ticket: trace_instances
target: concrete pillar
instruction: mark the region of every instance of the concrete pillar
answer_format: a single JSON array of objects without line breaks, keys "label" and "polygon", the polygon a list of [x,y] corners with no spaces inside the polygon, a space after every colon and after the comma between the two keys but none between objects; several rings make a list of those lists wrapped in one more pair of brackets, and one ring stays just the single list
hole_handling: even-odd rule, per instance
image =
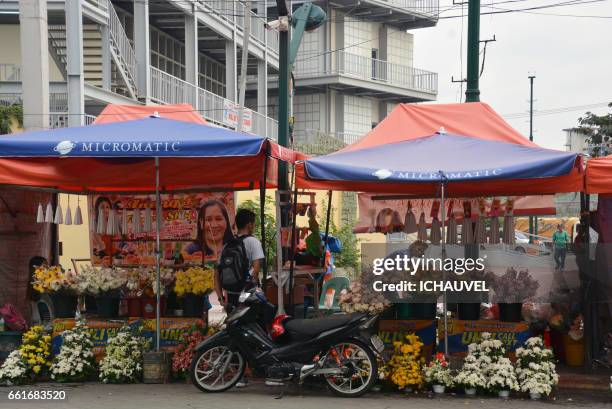
[{"label": "concrete pillar", "polygon": [[237,78],[236,65],[237,61],[236,56],[237,51],[236,49],[236,45],[234,41],[225,41],[226,68],[226,98],[236,103],[237,97]]},{"label": "concrete pillar", "polygon": [[199,87],[198,80],[198,76],[199,70],[198,65],[199,61],[198,44],[198,23],[196,7],[195,3],[193,6],[193,14],[189,14],[185,15],[185,63],[186,81]]},{"label": "concrete pillar", "polygon": [[84,124],[84,84],[83,61],[83,38],[82,15],[81,0],[66,0],[65,6],[66,24],[66,39],[67,73],[68,105],[68,121],[69,126],[79,126]]},{"label": "concrete pillar", "polygon": [[150,51],[149,28],[149,0],[139,0],[134,2],[134,43],[136,62],[138,93],[138,97],[146,103],[150,102],[150,93],[151,83],[149,67],[150,67]]},{"label": "concrete pillar", "polygon": [[101,26],[102,54],[102,88],[106,90],[111,90],[112,80],[111,64],[110,41],[110,35],[109,28],[106,24]]},{"label": "concrete pillar", "polygon": [[49,74],[47,12],[46,0],[21,0],[19,5],[21,57],[22,94],[24,117],[24,128],[29,130],[44,129],[49,128]]}]

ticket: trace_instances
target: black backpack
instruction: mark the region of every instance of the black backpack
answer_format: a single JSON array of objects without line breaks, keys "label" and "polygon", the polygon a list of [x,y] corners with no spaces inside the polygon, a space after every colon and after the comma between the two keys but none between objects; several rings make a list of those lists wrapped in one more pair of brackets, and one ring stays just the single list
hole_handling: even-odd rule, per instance
[{"label": "black backpack", "polygon": [[219,275],[221,283],[221,287],[226,290],[232,292],[239,292],[244,289],[249,280],[249,274],[250,266],[246,251],[244,244],[244,239],[249,236],[235,237],[225,245],[222,251],[218,266]]}]

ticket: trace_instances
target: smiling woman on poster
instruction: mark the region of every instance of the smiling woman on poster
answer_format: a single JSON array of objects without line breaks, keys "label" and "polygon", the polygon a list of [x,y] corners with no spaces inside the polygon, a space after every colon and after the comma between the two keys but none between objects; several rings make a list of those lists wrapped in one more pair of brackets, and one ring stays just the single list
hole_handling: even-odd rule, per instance
[{"label": "smiling woman on poster", "polygon": [[233,238],[232,228],[228,212],[225,205],[219,200],[212,199],[204,203],[199,210],[196,224],[197,232],[196,240],[187,249],[188,254],[192,254],[198,251],[202,251],[202,262],[211,261],[216,261],[220,255],[224,245]]}]

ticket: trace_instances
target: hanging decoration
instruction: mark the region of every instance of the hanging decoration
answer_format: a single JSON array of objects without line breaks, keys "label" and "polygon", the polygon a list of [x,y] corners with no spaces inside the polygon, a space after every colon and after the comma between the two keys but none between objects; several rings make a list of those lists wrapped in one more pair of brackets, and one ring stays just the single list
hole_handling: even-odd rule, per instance
[{"label": "hanging decoration", "polygon": [[505,207],[505,211],[503,231],[503,243],[511,245],[515,243],[514,224],[513,210],[515,198],[508,197],[506,203]]},{"label": "hanging decoration", "polygon": [[44,217],[44,213],[43,208],[41,203],[39,202],[37,211],[37,215],[36,222],[39,223],[43,223],[45,218]]},{"label": "hanging decoration", "polygon": [[152,231],[152,212],[151,205],[152,204],[148,203],[146,209],[145,207],[144,221],[143,232],[147,233]]},{"label": "hanging decoration", "polygon": [[132,220],[132,233],[134,234],[138,234],[142,232],[141,223],[141,216],[140,209],[136,207],[133,211]]},{"label": "hanging decoration", "polygon": [[486,204],[484,198],[478,198],[478,209],[479,213],[477,218],[475,227],[474,232],[474,242],[479,244],[483,244],[487,242],[486,228],[485,223],[486,208]]},{"label": "hanging decoration", "polygon": [[122,210],[121,225],[121,232],[124,236],[128,234],[129,227],[128,214],[128,210],[125,206]]},{"label": "hanging decoration", "polygon": [[450,245],[454,245],[458,244],[457,223],[457,222],[453,213],[452,212],[448,221],[447,231],[446,238],[446,243]]},{"label": "hanging decoration", "polygon": [[499,220],[498,216],[493,216],[490,218],[489,239],[489,243],[495,245],[499,244],[500,240],[499,221]]},{"label": "hanging decoration", "polygon": [[122,228],[121,230],[122,221],[121,217],[117,208],[117,210],[114,215],[114,233],[115,235],[120,234],[122,234]]},{"label": "hanging decoration", "polygon": [[68,201],[64,223],[66,225],[72,225],[72,213],[70,205],[70,196],[68,196]]},{"label": "hanging decoration", "polygon": [[439,245],[441,241],[441,225],[440,221],[438,217],[440,205],[440,201],[434,201],[432,205],[431,212],[430,214],[432,218],[430,233],[430,239],[431,243],[435,245]]},{"label": "hanging decoration", "polygon": [[417,225],[415,216],[413,211],[411,202],[408,202],[408,209],[407,209],[404,221],[404,232],[408,234],[417,232]]},{"label": "hanging decoration", "polygon": [[111,236],[116,234],[115,228],[116,228],[115,216],[115,212],[113,207],[111,206],[108,217],[106,228],[106,234]]},{"label": "hanging decoration", "polygon": [[[80,206],[80,198],[81,197],[77,196],[77,208],[75,209],[73,225],[82,225],[83,223],[82,212]],[[90,222],[90,226],[89,229],[91,230],[92,229],[92,225]]]},{"label": "hanging decoration", "polygon": [[55,215],[53,223],[56,224],[63,224],[63,217],[61,205],[58,201],[58,203],[56,209]]},{"label": "hanging decoration", "polygon": [[418,240],[425,241],[427,240],[427,228],[425,220],[425,215],[424,211],[422,211],[419,218],[417,236]]},{"label": "hanging decoration", "polygon": [[471,215],[471,201],[464,201],[463,204],[464,212],[462,224],[461,237],[461,244],[465,245],[473,243],[473,235]]},{"label": "hanging decoration", "polygon": [[106,233],[106,222],[104,210],[100,205],[98,212],[97,219],[96,233],[103,235]]},{"label": "hanging decoration", "polygon": [[47,223],[53,223],[53,211],[52,206],[50,202],[48,202],[47,207],[46,205],[45,217],[44,221]]}]

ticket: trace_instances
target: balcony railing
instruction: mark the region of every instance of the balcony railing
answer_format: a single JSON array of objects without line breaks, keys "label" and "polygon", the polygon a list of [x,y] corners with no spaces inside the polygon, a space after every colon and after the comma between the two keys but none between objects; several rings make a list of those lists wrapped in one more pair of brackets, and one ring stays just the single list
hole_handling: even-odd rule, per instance
[{"label": "balcony railing", "polygon": [[110,4],[109,0],[97,0],[100,3],[108,2],[109,19],[108,24],[112,44],[116,49],[117,55],[126,71],[132,84],[128,84],[135,87],[136,81],[136,59],[135,52],[129,39],[112,4]]},{"label": "balcony railing", "polygon": [[[217,0],[208,0],[200,4],[204,7],[210,9],[213,13],[225,20],[233,26],[234,22],[241,31],[244,27],[245,14],[251,18],[251,37],[256,41],[263,45],[266,43],[265,39],[266,31],[264,25],[265,19],[250,10],[246,10],[244,3],[239,1]],[[267,43],[268,47],[278,53],[279,42],[278,41],[278,32],[270,29],[267,34]]]},{"label": "balcony railing", "polygon": [[108,12],[109,8],[109,1],[111,0],[85,0],[84,3],[89,3],[95,7],[105,12]]},{"label": "balcony railing", "polygon": [[0,82],[17,82],[21,81],[21,70],[20,65],[16,64],[0,64]]},{"label": "balcony railing", "polygon": [[429,93],[437,93],[437,73],[427,71],[378,59],[370,58],[340,50],[322,55],[310,56],[306,54],[296,61],[296,73],[298,78],[315,77],[326,75],[339,75],[386,84],[392,86]]},{"label": "balcony railing", "polygon": [[369,2],[375,4],[382,4],[397,8],[413,11],[433,18],[437,18],[439,14],[439,0],[366,0]]},{"label": "balcony railing", "polygon": [[[187,103],[197,107],[200,114],[208,121],[215,124],[235,129],[236,125],[228,121],[227,112],[235,107],[235,103],[223,97],[201,88],[169,74],[154,67],[150,67],[151,73],[151,98],[156,101],[169,104],[180,103]],[[252,124],[249,132],[275,139],[277,135],[278,126],[276,121],[255,111],[252,111]]]}]

